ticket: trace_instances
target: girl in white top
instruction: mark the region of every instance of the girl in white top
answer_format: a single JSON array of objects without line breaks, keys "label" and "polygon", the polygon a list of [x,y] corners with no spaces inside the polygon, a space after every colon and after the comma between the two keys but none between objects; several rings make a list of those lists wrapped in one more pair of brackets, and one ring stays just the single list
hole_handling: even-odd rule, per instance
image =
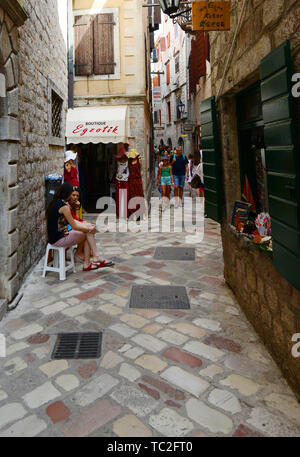
[{"label": "girl in white top", "polygon": [[188,172],[189,170],[188,182],[190,197],[193,197],[193,189],[191,186],[191,182],[194,175],[195,167],[194,169],[193,156],[194,155],[190,154],[188,156]]},{"label": "girl in white top", "polygon": [[201,182],[200,186],[196,189],[196,193],[197,197],[204,197],[204,181],[203,168],[203,164],[202,159],[200,154],[200,159],[199,163],[197,159],[194,159],[194,171],[193,176],[196,175],[200,176]]}]

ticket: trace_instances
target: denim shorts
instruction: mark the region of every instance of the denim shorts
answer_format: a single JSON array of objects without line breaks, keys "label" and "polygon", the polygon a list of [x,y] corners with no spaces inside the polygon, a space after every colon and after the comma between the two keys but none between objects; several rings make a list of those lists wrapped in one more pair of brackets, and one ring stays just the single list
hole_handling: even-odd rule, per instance
[{"label": "denim shorts", "polygon": [[185,175],[181,176],[173,175],[174,180],[174,184],[175,186],[184,187],[185,181]]},{"label": "denim shorts", "polygon": [[166,185],[171,186],[172,184],[171,177],[169,176],[162,176],[161,179],[161,185]]}]

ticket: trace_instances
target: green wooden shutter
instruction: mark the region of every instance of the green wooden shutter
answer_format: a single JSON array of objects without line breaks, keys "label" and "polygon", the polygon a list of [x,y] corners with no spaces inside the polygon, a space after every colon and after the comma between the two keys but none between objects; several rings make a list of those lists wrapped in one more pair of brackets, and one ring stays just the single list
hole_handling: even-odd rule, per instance
[{"label": "green wooden shutter", "polygon": [[295,126],[295,113],[294,100],[291,92],[293,71],[289,41],[286,41],[263,59],[260,66],[261,90],[263,107],[264,131],[266,150],[266,164],[268,172],[268,185],[269,203],[272,227],[274,258],[274,264],[279,273],[300,290],[300,226],[299,195],[300,165]]},{"label": "green wooden shutter", "polygon": [[222,215],[221,212],[221,186],[219,145],[216,114],[215,97],[211,97],[202,101],[200,109],[201,115],[201,137],[203,156],[203,168],[205,191],[205,211],[208,217],[220,223]]}]

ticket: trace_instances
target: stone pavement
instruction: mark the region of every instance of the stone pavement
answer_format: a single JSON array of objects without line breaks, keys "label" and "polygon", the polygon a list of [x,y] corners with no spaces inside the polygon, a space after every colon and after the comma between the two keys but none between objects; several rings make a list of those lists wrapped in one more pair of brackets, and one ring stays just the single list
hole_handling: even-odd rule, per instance
[{"label": "stone pavement", "polygon": [[[220,231],[218,224],[206,218],[204,242],[196,245],[196,261],[157,261],[152,258],[156,246],[185,246],[185,233],[109,233],[97,235],[102,256],[109,259],[115,257],[116,267],[83,274],[81,264],[77,264],[77,274],[69,273],[66,281],[60,282],[55,274],[48,273],[45,279],[41,278],[42,260],[28,278],[23,290],[24,295],[18,307],[7,315],[0,323],[0,332],[7,337],[7,358],[0,358],[0,436],[67,436],[132,437],[274,436],[300,436],[300,406],[278,369],[243,314],[230,290],[224,283]],[[132,284],[182,285],[186,287],[191,304],[191,310],[129,309],[128,304]],[[103,330],[102,355],[98,360],[50,360],[57,332],[98,331]]]}]

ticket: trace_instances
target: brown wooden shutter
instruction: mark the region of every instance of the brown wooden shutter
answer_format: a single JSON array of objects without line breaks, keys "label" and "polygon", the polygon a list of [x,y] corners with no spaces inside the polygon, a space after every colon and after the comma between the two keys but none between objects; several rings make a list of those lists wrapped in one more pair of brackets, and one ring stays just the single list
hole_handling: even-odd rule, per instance
[{"label": "brown wooden shutter", "polygon": [[159,85],[158,80],[158,76],[155,76],[153,79],[153,85],[154,87],[158,87]]},{"label": "brown wooden shutter", "polygon": [[206,75],[206,51],[205,32],[199,30],[196,35],[196,39],[192,40],[191,45],[191,53],[189,59],[189,79],[190,93],[195,93],[196,87],[199,82],[200,77]]},{"label": "brown wooden shutter", "polygon": [[166,66],[166,84],[169,85],[170,83],[170,66],[169,62]]},{"label": "brown wooden shutter", "polygon": [[166,44],[165,37],[161,37],[160,39],[160,43],[161,51],[164,52],[166,51]]},{"label": "brown wooden shutter", "polygon": [[160,24],[161,22],[161,10],[160,6],[155,6],[154,9],[154,23],[156,24]]},{"label": "brown wooden shutter", "polygon": [[[148,16],[148,24],[151,28],[153,24],[152,18],[153,16],[153,8],[149,7],[147,8]],[[153,3],[152,0],[147,0],[147,4],[151,4]]]},{"label": "brown wooden shutter", "polygon": [[108,14],[99,14],[95,16],[94,23],[94,74],[97,75],[115,74],[114,49],[114,26],[113,13]]},{"label": "brown wooden shutter", "polygon": [[74,36],[75,58],[75,75],[80,76],[91,75],[93,72],[93,36],[92,21],[93,17],[89,15],[85,15],[81,16],[74,16]]}]

